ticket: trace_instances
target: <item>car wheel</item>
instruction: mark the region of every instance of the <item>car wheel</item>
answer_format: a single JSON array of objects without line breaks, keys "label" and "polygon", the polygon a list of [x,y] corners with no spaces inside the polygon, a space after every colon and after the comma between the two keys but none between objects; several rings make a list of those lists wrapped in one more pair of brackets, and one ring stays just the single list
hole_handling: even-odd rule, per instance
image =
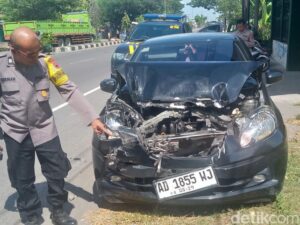
[{"label": "car wheel", "polygon": [[58,41],[58,47],[64,47],[64,39],[63,38],[59,38]]},{"label": "car wheel", "polygon": [[70,38],[66,38],[64,41],[64,46],[71,46],[71,39]]},{"label": "car wheel", "polygon": [[95,39],[95,36],[91,36],[90,39],[91,43],[94,43]]}]

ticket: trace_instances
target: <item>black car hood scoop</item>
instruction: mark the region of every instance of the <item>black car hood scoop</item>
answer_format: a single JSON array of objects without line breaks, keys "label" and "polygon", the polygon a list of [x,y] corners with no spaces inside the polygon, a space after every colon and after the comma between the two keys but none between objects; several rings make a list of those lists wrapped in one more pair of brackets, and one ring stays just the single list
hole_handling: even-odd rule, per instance
[{"label": "black car hood scoop", "polygon": [[126,64],[125,73],[125,79],[133,100],[137,102],[154,102],[152,101],[166,102],[187,101],[191,99],[199,99],[208,98],[218,102],[222,102],[228,104],[236,101],[244,84],[248,78],[260,65],[256,62],[144,62],[140,63],[130,62]]}]

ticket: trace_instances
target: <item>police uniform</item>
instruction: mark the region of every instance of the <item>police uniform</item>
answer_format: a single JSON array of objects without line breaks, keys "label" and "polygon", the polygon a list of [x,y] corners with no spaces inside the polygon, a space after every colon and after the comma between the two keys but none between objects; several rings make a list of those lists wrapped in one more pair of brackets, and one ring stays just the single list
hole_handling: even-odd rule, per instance
[{"label": "police uniform", "polygon": [[[41,55],[37,64],[30,66],[21,65],[14,62],[11,52],[0,56],[0,72],[1,104],[0,121],[8,156],[7,162],[9,177],[12,185],[18,192],[17,206],[22,218],[41,213],[41,204],[34,185],[35,179],[34,168],[35,152],[41,165],[43,175],[46,177],[48,185],[48,194],[47,199],[51,208],[56,208],[61,207],[67,200],[67,192],[63,189],[64,185],[64,179],[67,175],[71,167],[68,159],[62,149],[58,135],[49,101],[50,94],[49,91],[51,81],[65,100],[82,115],[87,124],[99,117],[92,107],[85,99],[76,86],[53,60],[52,58]],[[50,73],[53,68],[56,72]]]},{"label": "police uniform", "polygon": [[250,30],[246,29],[242,32],[238,31],[236,31],[236,35],[242,39],[244,41],[248,48],[253,48],[255,44],[254,35],[253,37],[253,32]]}]

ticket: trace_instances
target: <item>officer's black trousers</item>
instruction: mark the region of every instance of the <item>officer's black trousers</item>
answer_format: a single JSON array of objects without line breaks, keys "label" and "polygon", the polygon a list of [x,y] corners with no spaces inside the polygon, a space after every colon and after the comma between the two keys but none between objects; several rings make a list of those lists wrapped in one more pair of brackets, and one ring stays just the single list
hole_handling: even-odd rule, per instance
[{"label": "officer's black trousers", "polygon": [[21,144],[17,142],[6,134],[4,134],[4,139],[6,146],[8,157],[7,163],[9,176],[12,187],[16,188],[18,193],[17,206],[22,218],[30,216],[34,214],[41,214],[41,204],[34,184],[35,180],[34,163],[35,165],[35,152],[41,165],[43,175],[46,177],[48,186],[48,194],[47,199],[51,208],[60,208],[67,200],[68,194],[64,189],[64,179],[71,167],[70,163],[61,147],[59,136],[50,141],[38,146],[34,147],[30,135],[27,136]]}]

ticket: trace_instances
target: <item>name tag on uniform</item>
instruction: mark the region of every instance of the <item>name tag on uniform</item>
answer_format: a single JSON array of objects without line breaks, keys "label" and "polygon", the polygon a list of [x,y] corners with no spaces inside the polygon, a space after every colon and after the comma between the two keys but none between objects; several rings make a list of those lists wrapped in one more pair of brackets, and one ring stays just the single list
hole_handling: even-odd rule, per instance
[{"label": "name tag on uniform", "polygon": [[14,77],[2,77],[1,79],[0,77],[1,82],[10,81],[14,81],[17,79]]}]

